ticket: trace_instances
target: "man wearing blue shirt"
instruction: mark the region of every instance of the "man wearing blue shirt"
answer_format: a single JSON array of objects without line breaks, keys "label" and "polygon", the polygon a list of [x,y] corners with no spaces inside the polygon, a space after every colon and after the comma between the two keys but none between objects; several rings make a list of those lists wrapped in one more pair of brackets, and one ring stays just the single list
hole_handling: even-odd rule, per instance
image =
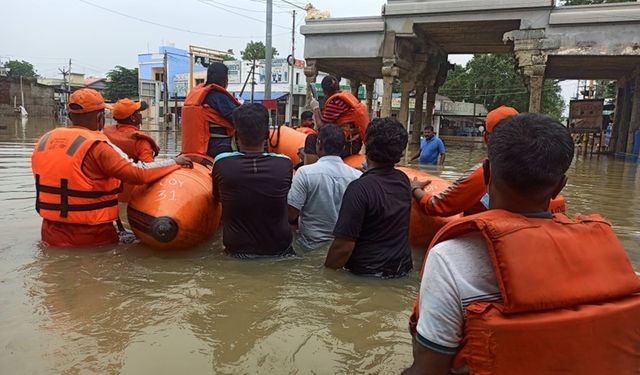
[{"label": "man wearing blue shirt", "polygon": [[420,150],[414,156],[411,161],[415,160],[419,158],[420,163],[425,164],[438,165],[443,165],[445,160],[446,152],[444,145],[441,139],[435,135],[433,126],[427,126],[424,130],[424,136],[421,140]]}]

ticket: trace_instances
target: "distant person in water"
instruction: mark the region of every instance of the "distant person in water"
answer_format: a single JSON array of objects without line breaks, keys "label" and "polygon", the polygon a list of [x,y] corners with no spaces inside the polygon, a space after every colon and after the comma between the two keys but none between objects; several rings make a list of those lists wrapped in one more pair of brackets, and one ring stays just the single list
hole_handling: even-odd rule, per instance
[{"label": "distant person in water", "polygon": [[245,104],[233,111],[233,119],[239,151],[220,154],[215,158],[213,172],[214,198],[222,203],[223,244],[227,253],[235,257],[242,258],[273,257],[295,255],[292,246],[292,232],[287,219],[287,197],[292,181],[293,166],[291,161],[286,155],[265,153],[264,149],[269,130],[269,114],[261,104]]},{"label": "distant person in water", "polygon": [[402,277],[412,271],[412,262],[409,241],[409,225],[411,205],[410,183],[407,175],[396,169],[394,165],[400,161],[408,141],[408,135],[403,125],[394,118],[373,119],[366,133],[366,158],[369,168],[360,178],[352,182],[346,189],[336,225],[333,232],[335,238],[326,257],[325,266],[332,269],[345,268],[358,275],[388,278]]},{"label": "distant person in water", "polygon": [[443,165],[446,157],[446,150],[444,144],[440,138],[435,135],[434,128],[431,126],[426,126],[423,132],[424,136],[421,140],[420,148],[417,154],[414,155],[411,160],[415,160],[419,158],[420,164]]}]

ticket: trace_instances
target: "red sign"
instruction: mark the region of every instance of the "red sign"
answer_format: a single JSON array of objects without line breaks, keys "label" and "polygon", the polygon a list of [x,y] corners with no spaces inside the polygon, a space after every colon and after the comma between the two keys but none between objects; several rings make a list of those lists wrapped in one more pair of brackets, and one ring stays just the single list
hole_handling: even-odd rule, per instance
[{"label": "red sign", "polygon": [[263,100],[261,103],[264,107],[270,110],[273,110],[277,109],[278,103],[278,101],[276,100]]}]

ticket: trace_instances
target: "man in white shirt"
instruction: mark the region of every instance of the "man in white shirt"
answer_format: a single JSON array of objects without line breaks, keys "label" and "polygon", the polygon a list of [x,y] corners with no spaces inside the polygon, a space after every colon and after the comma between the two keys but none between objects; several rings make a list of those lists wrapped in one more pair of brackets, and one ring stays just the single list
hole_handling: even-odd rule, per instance
[{"label": "man in white shirt", "polygon": [[290,224],[298,224],[300,236],[297,241],[305,250],[316,249],[333,240],[333,231],[342,202],[343,195],[349,184],[360,177],[361,172],[345,164],[339,155],[343,152],[345,145],[343,130],[336,124],[325,124],[319,130],[317,140],[317,151],[320,158],[317,163],[300,167],[293,179],[292,186],[288,195],[288,216]]}]

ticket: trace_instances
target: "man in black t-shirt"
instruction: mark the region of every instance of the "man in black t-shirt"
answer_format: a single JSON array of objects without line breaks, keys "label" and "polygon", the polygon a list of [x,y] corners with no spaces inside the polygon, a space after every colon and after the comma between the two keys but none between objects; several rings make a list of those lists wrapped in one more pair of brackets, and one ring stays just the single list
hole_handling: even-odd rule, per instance
[{"label": "man in black t-shirt", "polygon": [[223,203],[223,242],[226,252],[233,256],[241,258],[254,258],[264,256],[280,256],[295,255],[292,246],[292,233],[287,218],[287,197],[292,181],[292,161],[285,155],[264,153],[264,145],[268,135],[268,111],[260,104],[245,104],[234,111],[233,116],[236,132],[236,139],[240,152],[222,153],[215,158],[213,172],[214,198]]},{"label": "man in black t-shirt", "polygon": [[366,155],[369,169],[357,180],[350,183],[344,195],[338,219],[333,232],[335,238],[327,255],[325,266],[333,269],[346,268],[355,274],[387,278],[402,277],[412,270],[412,261],[408,236],[411,205],[411,190],[409,178],[402,172],[393,168],[399,162],[407,145],[408,135],[401,123],[391,118],[373,119],[366,132]]}]

